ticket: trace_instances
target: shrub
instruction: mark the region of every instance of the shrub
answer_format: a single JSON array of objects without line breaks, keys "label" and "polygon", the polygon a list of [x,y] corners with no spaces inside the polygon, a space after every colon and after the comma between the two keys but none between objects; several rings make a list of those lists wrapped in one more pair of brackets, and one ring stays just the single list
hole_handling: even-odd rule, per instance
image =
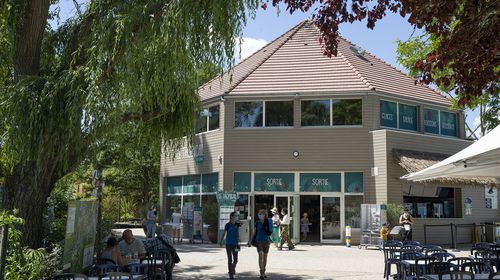
[{"label": "shrub", "polygon": [[387,206],[387,220],[390,226],[393,227],[399,225],[399,218],[400,216],[403,212],[404,208],[402,205],[393,203],[388,203]]}]

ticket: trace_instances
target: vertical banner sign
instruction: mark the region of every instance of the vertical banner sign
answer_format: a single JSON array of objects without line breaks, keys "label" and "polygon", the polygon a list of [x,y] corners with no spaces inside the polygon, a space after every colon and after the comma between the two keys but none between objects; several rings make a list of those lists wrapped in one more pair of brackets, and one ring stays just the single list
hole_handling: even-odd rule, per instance
[{"label": "vertical banner sign", "polygon": [[96,234],[97,214],[97,200],[89,200],[87,201],[72,201],[68,203],[68,215],[65,241],[63,259],[63,267],[64,271],[69,271],[75,273],[79,273],[92,265],[93,261],[95,238]]},{"label": "vertical banner sign", "polygon": [[456,137],[457,135],[457,124],[456,126],[457,120],[457,115],[454,113],[445,112],[441,111],[440,114],[440,119],[441,125],[440,123],[441,130],[441,134],[443,135]]},{"label": "vertical banner sign", "polygon": [[193,240],[196,239],[202,240],[202,232],[203,228],[202,217],[202,207],[196,206],[194,207],[193,216]]},{"label": "vertical banner sign", "polygon": [[397,127],[397,103],[393,102],[385,101],[381,100],[380,103],[380,125],[384,127],[398,128]]},{"label": "vertical banner sign", "polygon": [[424,132],[429,133],[435,134],[439,134],[439,112],[438,110],[428,109],[424,109]]},{"label": "vertical banner sign", "polygon": [[464,203],[465,215],[472,215],[472,198],[470,197],[466,197]]},{"label": "vertical banner sign", "polygon": [[417,131],[417,111],[416,106],[407,105],[403,104],[399,104],[399,128],[402,129],[408,130]]},{"label": "vertical banner sign", "polygon": [[238,199],[238,196],[236,192],[223,192],[219,191],[216,195],[217,200],[219,205],[219,226],[218,239],[219,241],[221,237],[226,223],[229,222],[230,213],[235,211],[235,204]]},{"label": "vertical banner sign", "polygon": [[498,190],[496,187],[492,186],[485,186],[485,207],[489,209],[498,209]]}]

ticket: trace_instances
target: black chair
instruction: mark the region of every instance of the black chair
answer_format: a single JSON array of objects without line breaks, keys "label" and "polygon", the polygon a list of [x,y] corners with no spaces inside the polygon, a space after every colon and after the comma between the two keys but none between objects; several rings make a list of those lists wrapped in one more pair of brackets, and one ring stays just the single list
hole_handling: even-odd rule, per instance
[{"label": "black chair", "polygon": [[422,247],[421,245],[423,252],[429,251],[427,250],[438,249],[444,249],[440,246],[436,245],[423,245]]},{"label": "black chair", "polygon": [[170,251],[166,249],[162,249],[154,251],[151,254],[152,257],[161,258],[163,261],[163,270],[165,271],[167,280],[168,279],[172,279],[172,274],[175,263],[173,262],[173,258]]},{"label": "black chair", "polygon": [[117,264],[114,260],[107,258],[97,258],[94,263],[98,265],[107,264],[117,265]]},{"label": "black chair", "polygon": [[457,271],[458,269],[459,268],[455,265],[445,261],[436,261],[429,264],[429,274],[445,274],[453,271]]},{"label": "black chair", "polygon": [[396,265],[396,270],[400,270],[398,269],[400,262],[399,256],[400,250],[400,248],[396,246],[390,246],[392,245],[396,245],[391,243],[386,243],[383,250],[384,254],[384,279],[388,280],[391,275],[391,269],[392,265]]},{"label": "black chair", "polygon": [[422,247],[415,245],[404,245],[400,248],[401,250],[401,252],[422,252]]},{"label": "black chair", "polygon": [[166,280],[166,274],[164,270],[164,266],[163,259],[158,257],[145,257],[147,258],[142,258],[139,263],[146,264],[147,266],[147,273],[148,279],[157,279],[158,277],[163,280]]},{"label": "black chair", "polygon": [[145,264],[137,263],[134,263],[126,265],[123,268],[124,272],[127,272],[131,274],[132,275],[141,275],[146,274],[147,265]]},{"label": "black chair", "polygon": [[61,274],[54,276],[53,280],[88,280],[88,278],[86,275],[75,273],[63,273],[65,274]]},{"label": "black chair", "polygon": [[475,260],[469,257],[455,257],[457,258],[448,259],[448,262],[453,264],[456,265],[459,270],[461,269],[461,266],[465,263],[472,262]]},{"label": "black chair", "polygon": [[471,272],[475,274],[482,273],[489,273],[493,272],[492,268],[490,264],[485,262],[473,261],[474,262],[470,262],[462,264],[461,269],[463,271],[467,271]]},{"label": "black chair", "polygon": [[472,247],[474,248],[483,249],[488,249],[495,245],[494,243],[484,242],[480,242],[478,243],[474,243]]},{"label": "black chair", "polygon": [[448,251],[444,249],[426,249],[428,250],[423,250],[423,251],[426,255],[431,256],[432,254],[439,253],[445,253]]},{"label": "black chair", "polygon": [[442,261],[447,261],[449,259],[455,258],[455,255],[451,253],[445,252],[437,252],[439,253],[434,253],[430,256]]},{"label": "black chair", "polygon": [[403,261],[406,260],[414,260],[416,261],[417,259],[425,257],[426,256],[419,252],[410,251],[408,252],[402,252],[401,255],[400,260],[401,260],[398,271],[398,279],[405,279],[409,276],[416,276],[416,272],[415,271],[414,266],[409,266],[405,265]]},{"label": "black chair", "polygon": [[481,259],[489,259],[493,257],[494,252],[489,249],[474,248],[470,251],[473,252],[473,255],[476,260]]},{"label": "black chair", "polygon": [[439,279],[443,279],[446,278],[442,276],[447,276],[446,280],[447,279],[454,280],[474,280],[474,274],[470,272],[460,271],[449,272],[451,273],[441,274],[439,278]]},{"label": "black chair", "polygon": [[104,279],[104,278],[108,280],[133,280],[133,276],[129,273],[119,272],[111,272],[107,274],[99,277],[99,279]]},{"label": "black chair", "polygon": [[490,274],[488,279],[491,280],[500,280],[500,272],[495,272],[497,273],[492,273]]},{"label": "black chair", "polygon": [[111,272],[119,272],[119,268],[117,265],[107,264],[96,264],[91,268],[90,272],[90,276],[99,276],[104,275]]},{"label": "black chair", "polygon": [[384,243],[384,248],[387,247],[397,247],[399,248],[403,246],[403,243],[401,241],[393,240],[389,240]]},{"label": "black chair", "polygon": [[411,245],[420,246],[420,247],[422,246],[420,242],[416,241],[413,241],[409,240],[407,241],[403,241],[403,245]]}]

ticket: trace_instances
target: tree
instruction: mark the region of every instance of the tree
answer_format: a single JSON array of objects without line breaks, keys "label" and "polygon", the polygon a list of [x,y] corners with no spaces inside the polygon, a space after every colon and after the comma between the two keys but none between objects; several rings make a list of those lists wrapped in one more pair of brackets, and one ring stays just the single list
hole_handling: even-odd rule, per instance
[{"label": "tree", "polygon": [[[436,37],[437,46],[424,54],[424,58],[415,62],[415,68],[419,70],[419,81],[429,84],[433,83],[446,88],[450,87],[455,93],[459,105],[463,107],[469,104],[485,93],[494,96],[499,96],[500,64],[500,58],[498,54],[500,50],[500,18],[498,14],[500,10],[500,2],[492,0],[481,0],[477,1],[467,0],[456,1],[444,0],[355,0],[351,1],[317,0],[305,0],[301,1],[291,0],[262,0],[262,7],[266,8],[270,1],[275,7],[281,2],[286,3],[288,12],[307,11],[312,8],[316,9],[312,19],[321,32],[321,41],[324,46],[324,53],[329,56],[337,54],[337,46],[338,26],[342,23],[367,20],[367,27],[373,29],[377,21],[383,18],[388,12],[397,13],[404,17],[408,16],[408,22],[416,28],[423,28],[426,33]],[[435,76],[434,73],[446,70],[452,70],[449,76]]]},{"label": "tree", "polygon": [[[438,37],[426,34],[413,37],[404,42],[398,40],[397,57],[397,61],[407,69],[411,77],[419,77],[422,73],[421,69],[417,68],[415,64],[424,59],[426,54],[435,50],[441,44]],[[479,108],[480,116],[480,122],[479,127],[482,135],[491,130],[500,124],[500,95],[488,92],[484,92],[481,96],[473,98],[467,107],[471,109]],[[449,66],[442,69],[433,68],[432,73],[434,77],[446,79],[453,81],[453,70]],[[442,84],[437,86],[438,90],[445,94],[449,93],[452,88],[452,84],[446,85]],[[454,96],[449,94],[455,108],[459,108],[459,100]],[[477,128],[469,129],[472,135]]]},{"label": "tree", "polygon": [[234,38],[239,36],[247,17],[246,10],[254,11],[259,4],[256,0],[222,1],[174,1],[150,0],[128,1],[94,0],[88,2],[84,13],[66,22],[55,31],[46,24],[52,15],[48,13],[51,0],[13,1],[0,2],[0,88],[0,136],[1,167],[6,191],[6,207],[19,209],[19,215],[25,220],[23,242],[32,247],[39,247],[42,235],[42,215],[45,211],[47,198],[57,181],[80,165],[92,146],[101,142],[107,135],[127,123],[137,123],[144,138],[163,139],[163,147],[172,152],[184,144],[180,139],[187,134],[189,143],[193,139],[194,115],[201,108],[196,91],[199,84],[198,67],[208,61],[220,66],[232,65]]}]

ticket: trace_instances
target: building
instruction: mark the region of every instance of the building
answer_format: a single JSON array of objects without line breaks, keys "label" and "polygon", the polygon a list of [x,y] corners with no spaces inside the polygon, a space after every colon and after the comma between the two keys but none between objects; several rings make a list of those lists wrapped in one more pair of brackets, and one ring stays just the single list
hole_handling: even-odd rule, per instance
[{"label": "building", "polygon": [[[414,81],[403,73],[343,38],[339,38],[339,56],[330,58],[324,56],[318,41],[319,32],[310,22],[304,21],[252,55],[221,76],[199,88],[199,95],[206,109],[200,116],[194,151],[182,150],[173,162],[162,157],[160,191],[163,218],[169,217],[173,206],[194,204],[209,207],[215,203],[215,190],[237,191],[240,198],[237,204],[241,220],[249,220],[259,208],[286,207],[293,211],[292,239],[298,240],[301,213],[307,212],[312,225],[308,240],[325,243],[343,243],[345,225],[352,225],[354,242],[359,241],[360,215],[360,203],[398,203],[409,207],[416,218],[413,239],[423,239],[423,224],[467,223],[499,220],[498,195],[495,200],[496,209],[485,206],[485,183],[496,188],[498,181],[461,180],[412,183],[403,181],[398,178],[408,172],[421,169],[468,146],[471,142],[465,139],[463,112],[450,110],[450,101],[439,93]],[[431,242],[446,242],[451,231],[447,228],[432,228]],[[459,240],[471,240],[471,230],[459,230]],[[464,201],[472,201],[465,210]]]}]

